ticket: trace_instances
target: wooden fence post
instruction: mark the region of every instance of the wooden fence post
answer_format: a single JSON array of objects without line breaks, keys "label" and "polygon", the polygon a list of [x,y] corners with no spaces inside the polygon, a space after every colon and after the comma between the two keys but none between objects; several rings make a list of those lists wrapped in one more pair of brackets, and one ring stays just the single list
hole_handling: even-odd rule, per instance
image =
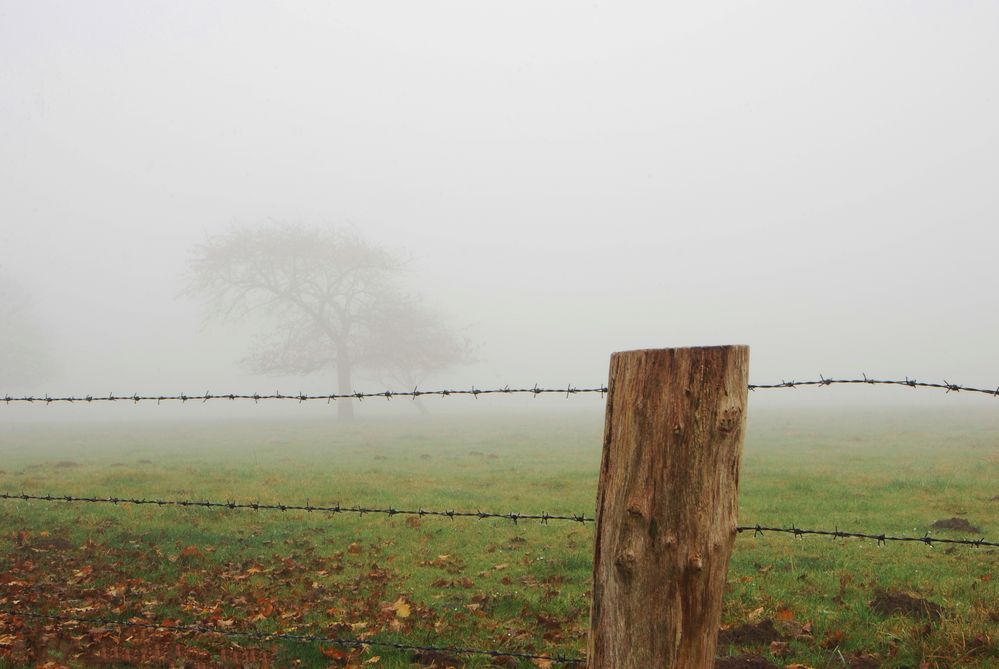
[{"label": "wooden fence post", "polygon": [[739,469],[745,425],[749,350],[746,345],[623,351],[611,355],[603,448],[597,503],[596,541],[587,669],[710,669],[714,663],[723,592],[737,525]]}]

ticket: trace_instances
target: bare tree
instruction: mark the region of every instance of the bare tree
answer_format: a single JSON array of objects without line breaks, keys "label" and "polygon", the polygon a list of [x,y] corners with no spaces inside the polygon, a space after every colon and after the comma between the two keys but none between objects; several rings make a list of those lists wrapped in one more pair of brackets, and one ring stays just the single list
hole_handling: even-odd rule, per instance
[{"label": "bare tree", "polygon": [[[351,233],[299,225],[271,224],[254,227],[236,227],[196,247],[191,259],[188,293],[206,298],[212,315],[224,320],[243,319],[257,313],[265,317],[255,345],[242,362],[254,372],[278,374],[306,374],[332,370],[336,372],[338,393],[353,393],[352,378],[360,370],[388,373],[392,377],[409,382],[467,359],[468,345],[450,333],[439,317],[413,297],[402,293],[397,282],[402,265],[395,256]],[[338,404],[338,414],[343,420],[353,417],[352,403],[346,400]]]},{"label": "bare tree", "polygon": [[50,376],[52,370],[45,336],[34,309],[34,303],[28,291],[7,275],[0,273],[0,359],[0,378],[7,391],[22,387],[33,387]]}]

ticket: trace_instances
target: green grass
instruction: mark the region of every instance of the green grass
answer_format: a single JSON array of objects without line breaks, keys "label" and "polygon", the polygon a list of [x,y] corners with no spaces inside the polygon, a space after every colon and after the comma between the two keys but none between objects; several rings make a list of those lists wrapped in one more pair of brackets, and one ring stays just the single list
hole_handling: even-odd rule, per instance
[{"label": "green grass", "polygon": [[[0,603],[110,617],[220,624],[240,629],[351,637],[373,632],[381,640],[581,655],[585,650],[593,540],[592,525],[390,517],[2,501],[0,510]],[[410,417],[340,425],[331,420],[148,424],[10,425],[0,438],[0,491],[285,502],[593,515],[603,416],[543,415],[537,413],[482,417]],[[811,626],[812,634],[789,642],[789,654],[774,661],[832,668],[864,653],[876,653],[885,667],[936,666],[989,667],[997,664],[997,550],[767,535],[761,538],[739,535],[731,565],[722,624],[733,627],[779,615]],[[740,523],[923,535],[938,518],[965,517],[992,541],[999,537],[999,410],[971,411],[775,411],[752,413],[741,474]],[[129,645],[115,630],[80,638],[84,629],[35,626],[28,636],[38,649],[30,662],[0,644],[0,667],[35,666],[45,654],[69,666],[85,666],[95,652]],[[939,622],[876,613],[868,606],[877,587],[906,592],[935,601],[947,610]],[[343,666],[317,645],[285,641],[253,644],[273,652],[274,666]],[[216,654],[229,644],[213,636],[161,636],[141,642],[165,655],[199,647]],[[411,667],[412,653],[369,647],[354,663],[380,656],[377,667]],[[720,648],[720,653],[769,652],[769,645]],[[467,656],[460,666],[491,667],[489,658]],[[401,598],[412,608],[404,618],[391,606]],[[0,617],[0,640],[14,629]]]}]

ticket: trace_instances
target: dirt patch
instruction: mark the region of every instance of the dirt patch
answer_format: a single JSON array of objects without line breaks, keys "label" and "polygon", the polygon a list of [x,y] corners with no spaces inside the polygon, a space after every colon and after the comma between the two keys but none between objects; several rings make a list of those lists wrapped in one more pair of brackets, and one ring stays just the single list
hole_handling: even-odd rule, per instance
[{"label": "dirt patch", "polygon": [[934,529],[942,529],[959,531],[971,533],[981,533],[981,529],[971,524],[966,519],[955,517],[936,521],[930,527]]},{"label": "dirt patch", "polygon": [[55,536],[46,536],[44,537],[33,537],[28,545],[31,549],[38,550],[67,550],[76,547],[67,538]]},{"label": "dirt patch", "polygon": [[881,590],[876,590],[874,599],[870,603],[870,608],[885,616],[898,613],[916,618],[940,619],[944,611],[943,607],[925,599],[914,597],[904,593]]},{"label": "dirt patch", "polygon": [[748,654],[716,659],[714,665],[714,669],[780,669],[780,666],[774,664],[762,656],[753,654]]},{"label": "dirt patch", "polygon": [[771,620],[764,620],[756,624],[748,624],[723,630],[719,632],[718,643],[719,647],[730,645],[743,646],[758,645],[767,645],[774,641],[780,640],[781,636]]},{"label": "dirt patch", "polygon": [[879,654],[862,654],[844,653],[843,658],[850,669],[879,669],[884,665]]},{"label": "dirt patch", "polygon": [[74,461],[59,461],[52,466],[57,469],[66,468],[73,468],[78,467],[81,465]]},{"label": "dirt patch", "polygon": [[456,667],[461,666],[462,662],[457,658],[439,652],[428,651],[415,654],[412,659],[415,665],[429,669],[431,668],[435,669],[447,667]]}]

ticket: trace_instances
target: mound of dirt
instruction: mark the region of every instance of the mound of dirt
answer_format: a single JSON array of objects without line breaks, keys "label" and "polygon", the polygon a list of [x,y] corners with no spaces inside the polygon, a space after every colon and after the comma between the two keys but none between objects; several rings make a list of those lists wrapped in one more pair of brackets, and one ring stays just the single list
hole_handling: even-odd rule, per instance
[{"label": "mound of dirt", "polygon": [[718,638],[718,644],[720,648],[729,645],[743,646],[758,645],[767,645],[773,641],[781,640],[781,636],[771,620],[764,620],[758,623],[742,625],[720,631]]},{"label": "mound of dirt", "polygon": [[942,529],[959,531],[971,533],[981,533],[981,529],[971,524],[965,519],[956,517],[935,521],[930,527],[934,529]]},{"label": "mound of dirt", "polygon": [[940,619],[945,609],[939,605],[922,598],[913,597],[905,593],[880,590],[875,591],[875,597],[870,603],[870,608],[885,616],[897,613],[917,618]]},{"label": "mound of dirt", "polygon": [[747,654],[716,659],[714,665],[714,669],[780,669],[779,665],[774,664],[762,656],[753,654]]},{"label": "mound of dirt", "polygon": [[447,667],[456,667],[461,666],[461,660],[443,653],[432,651],[422,651],[411,657],[415,665],[428,669],[441,669]]}]

